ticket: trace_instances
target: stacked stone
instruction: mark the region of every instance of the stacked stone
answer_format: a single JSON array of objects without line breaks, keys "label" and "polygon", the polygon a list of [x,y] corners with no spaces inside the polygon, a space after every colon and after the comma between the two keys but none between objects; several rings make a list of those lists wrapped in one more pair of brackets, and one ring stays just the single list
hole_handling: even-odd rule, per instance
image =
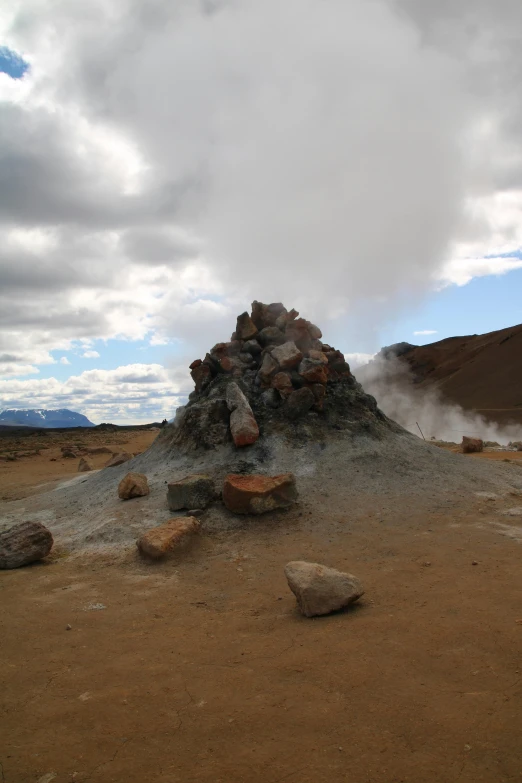
[{"label": "stacked stone", "polygon": [[342,353],[321,341],[322,334],[319,328],[303,318],[293,309],[289,311],[280,303],[266,304],[253,301],[251,315],[245,312],[238,316],[236,328],[229,342],[216,344],[203,360],[198,359],[189,366],[196,387],[190,399],[195,399],[218,375],[226,375],[242,381],[247,389],[256,395],[261,395],[267,406],[280,407],[284,402],[284,410],[289,419],[293,419],[305,415],[309,410],[322,411],[329,384],[334,384],[353,377]]}]

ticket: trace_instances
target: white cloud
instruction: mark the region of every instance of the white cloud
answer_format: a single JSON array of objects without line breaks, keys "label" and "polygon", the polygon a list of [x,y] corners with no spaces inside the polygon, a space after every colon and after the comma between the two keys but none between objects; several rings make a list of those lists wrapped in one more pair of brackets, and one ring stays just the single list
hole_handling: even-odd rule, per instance
[{"label": "white cloud", "polygon": [[456,259],[447,263],[443,268],[440,274],[440,279],[443,285],[456,284],[454,285],[463,286],[470,282],[473,278],[494,275],[502,275],[517,269],[522,269],[522,259],[511,257],[490,257],[488,258],[466,258]]},{"label": "white cloud", "polygon": [[100,358],[100,354],[95,350],[87,350],[82,354],[82,358],[93,359]]},{"label": "white cloud", "polygon": [[88,370],[63,382],[53,378],[22,380],[17,379],[0,380],[0,408],[68,408],[85,414],[95,423],[106,421],[118,422],[149,421],[172,417],[176,407],[184,402],[192,387],[187,367],[177,367],[169,370],[158,364],[132,364],[109,370]]},{"label": "white cloud", "polygon": [[375,356],[375,354],[367,353],[356,352],[352,353],[345,353],[344,355],[346,360],[349,364],[351,369],[353,370],[365,365],[372,360]]},{"label": "white cloud", "polygon": [[66,356],[62,356],[59,361],[63,365],[69,365],[70,363],[70,362]]},{"label": "white cloud", "polygon": [[437,334],[437,330],[417,330],[412,333],[416,336],[426,336],[430,335]]}]

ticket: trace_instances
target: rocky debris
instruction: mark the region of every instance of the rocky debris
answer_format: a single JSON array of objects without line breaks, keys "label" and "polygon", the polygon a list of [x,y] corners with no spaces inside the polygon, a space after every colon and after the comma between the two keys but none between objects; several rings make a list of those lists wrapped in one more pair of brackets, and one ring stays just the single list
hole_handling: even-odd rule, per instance
[{"label": "rocky debris", "polygon": [[118,486],[118,495],[120,499],[125,500],[148,495],[150,492],[146,475],[133,472],[129,472],[120,482]]},{"label": "rocky debris", "polygon": [[290,507],[297,500],[297,492],[294,475],[289,473],[275,476],[229,474],[225,479],[223,493],[223,502],[229,511],[240,514],[260,514],[277,509]]},{"label": "rocky debris", "polygon": [[169,509],[173,511],[184,509],[204,509],[215,499],[217,495],[214,481],[207,474],[194,474],[177,481],[168,484],[167,500]]},{"label": "rocky debris", "polygon": [[474,438],[463,436],[461,447],[463,453],[475,453],[482,452],[484,448],[484,444],[482,439]]},{"label": "rocky debris", "polygon": [[61,450],[62,454],[62,458],[76,458],[79,456],[77,451],[69,447],[62,447]]},{"label": "rocky debris", "polygon": [[0,533],[0,569],[14,569],[39,560],[47,556],[53,547],[53,537],[50,531],[40,523],[34,522],[23,522],[5,531]]},{"label": "rocky debris", "polygon": [[247,399],[235,381],[227,385],[226,394],[227,406],[231,413],[230,420],[230,429],[235,446],[240,447],[253,444],[259,438],[259,428],[249,403]]},{"label": "rocky debris", "polygon": [[141,553],[155,559],[163,557],[176,548],[187,536],[195,534],[200,530],[200,524],[198,520],[193,517],[178,517],[170,520],[164,524],[148,531],[141,536],[136,543],[138,548]]},{"label": "rocky debris", "polygon": [[113,452],[110,448],[103,446],[99,447],[87,447],[84,449],[86,454],[92,455],[107,454],[113,454]]},{"label": "rocky debris", "polygon": [[126,452],[116,454],[105,463],[104,468],[115,467],[125,463],[133,458],[133,454]]},{"label": "rocky debris", "polygon": [[[387,420],[377,407],[375,400],[364,392],[353,376],[342,352],[323,342],[321,330],[294,310],[287,310],[282,303],[264,304],[254,300],[250,314],[245,312],[238,316],[235,330],[228,342],[216,343],[205,356],[192,362],[190,369],[195,388],[181,417],[165,428],[160,437],[167,435],[172,444],[185,449],[212,448],[232,442],[240,448],[257,440],[256,426],[260,437],[274,431],[294,439],[301,423],[316,429],[370,429]],[[227,386],[237,384],[244,398],[239,405],[231,404]]]},{"label": "rocky debris", "polygon": [[92,471],[94,468],[91,462],[84,457],[83,456],[80,460],[78,467],[78,472],[85,472]]},{"label": "rocky debris", "polygon": [[345,607],[359,599],[364,592],[361,582],[354,576],[317,563],[311,563],[303,561],[292,561],[286,565],[284,571],[290,588],[296,597],[299,608],[303,615],[310,617],[327,614]]}]

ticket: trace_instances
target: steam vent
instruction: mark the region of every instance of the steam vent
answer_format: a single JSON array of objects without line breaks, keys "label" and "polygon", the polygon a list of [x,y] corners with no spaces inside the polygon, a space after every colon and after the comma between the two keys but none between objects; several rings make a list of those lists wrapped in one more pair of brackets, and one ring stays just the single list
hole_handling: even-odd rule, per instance
[{"label": "steam vent", "polygon": [[323,342],[321,330],[294,310],[287,310],[282,303],[264,304],[254,300],[251,313],[245,312],[238,316],[235,331],[228,342],[217,343],[203,359],[197,359],[189,366],[196,389],[190,394],[187,406],[179,411],[174,426],[164,433],[180,448],[211,448],[230,442],[238,449],[244,449],[266,436],[276,434],[299,440],[323,436],[326,431],[349,430],[376,434],[393,426],[377,407],[375,399],[365,393],[352,374],[342,352]]}]

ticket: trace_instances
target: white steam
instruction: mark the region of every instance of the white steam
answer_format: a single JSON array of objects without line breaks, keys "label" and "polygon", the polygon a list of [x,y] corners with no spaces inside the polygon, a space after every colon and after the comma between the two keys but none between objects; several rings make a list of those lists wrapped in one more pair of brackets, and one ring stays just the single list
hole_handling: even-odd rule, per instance
[{"label": "white steam", "polygon": [[522,441],[522,427],[516,424],[499,425],[487,420],[478,413],[467,411],[458,405],[444,400],[439,391],[433,388],[427,389],[415,388],[409,367],[397,358],[385,359],[379,357],[357,370],[357,379],[363,386],[365,391],[375,397],[380,408],[386,415],[409,431],[421,437],[420,428],[426,440],[433,439],[459,443],[463,436],[475,437],[505,445],[512,441]]}]

